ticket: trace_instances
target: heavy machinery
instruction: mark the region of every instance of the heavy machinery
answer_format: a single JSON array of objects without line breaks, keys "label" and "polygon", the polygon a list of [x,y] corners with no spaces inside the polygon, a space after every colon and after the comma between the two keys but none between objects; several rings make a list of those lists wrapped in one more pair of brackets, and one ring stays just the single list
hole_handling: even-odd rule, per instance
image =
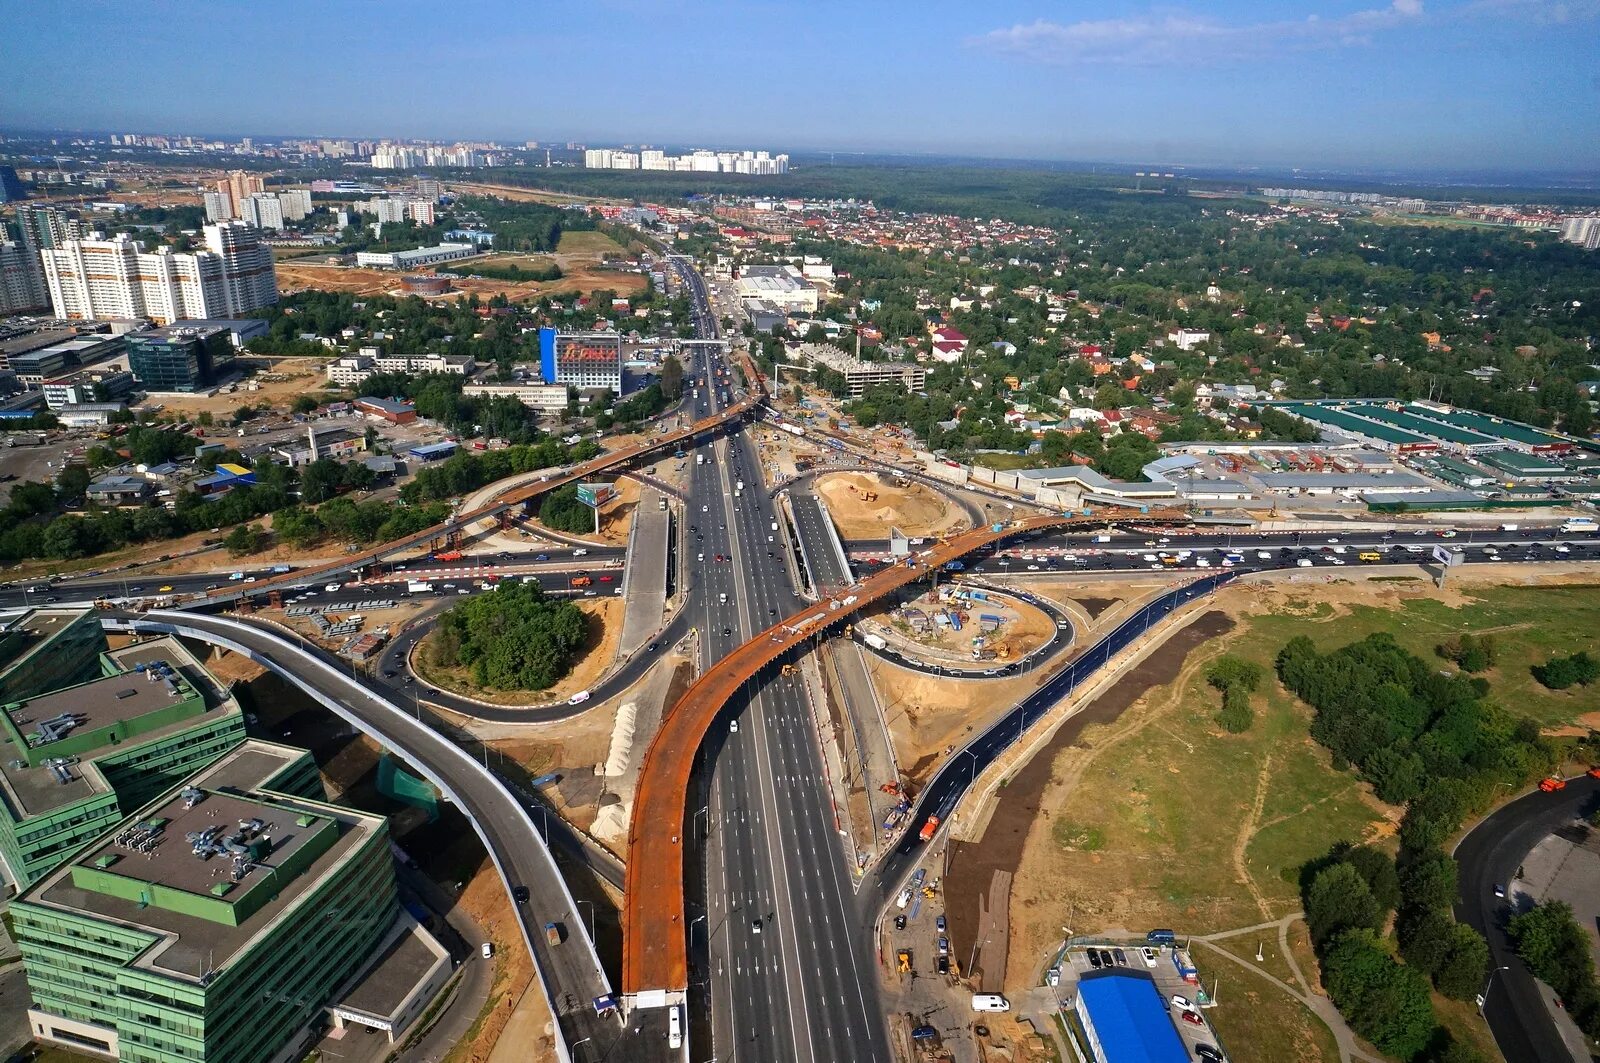
[{"label": "heavy machinery", "polygon": [[896,954],[899,973],[906,974],[912,973],[912,954],[910,950],[902,948],[898,950]]}]

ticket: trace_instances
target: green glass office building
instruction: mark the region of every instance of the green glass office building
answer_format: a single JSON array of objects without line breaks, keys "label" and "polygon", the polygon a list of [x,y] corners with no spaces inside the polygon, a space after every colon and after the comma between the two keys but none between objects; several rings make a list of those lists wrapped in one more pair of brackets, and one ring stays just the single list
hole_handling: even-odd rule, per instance
[{"label": "green glass office building", "polygon": [[6,699],[0,712],[0,851],[10,880],[20,888],[34,883],[133,810],[235,747],[246,736],[243,716],[234,700],[175,637],[166,636],[109,651],[94,611],[49,610],[10,616],[0,627],[0,654],[9,646],[14,656],[0,672],[0,687]]},{"label": "green glass office building", "polygon": [[235,356],[230,329],[219,326],[171,326],[146,332],[129,334],[126,338],[129,367],[148,392],[195,392],[212,386],[231,368]]},{"label": "green glass office building", "polygon": [[305,752],[252,739],[145,806],[30,888],[10,906],[33,1000],[28,1016],[33,1036],[133,1063],[200,1061],[264,1063],[287,1048],[339,990],[370,961],[399,913],[386,820],[318,800],[320,778]]}]

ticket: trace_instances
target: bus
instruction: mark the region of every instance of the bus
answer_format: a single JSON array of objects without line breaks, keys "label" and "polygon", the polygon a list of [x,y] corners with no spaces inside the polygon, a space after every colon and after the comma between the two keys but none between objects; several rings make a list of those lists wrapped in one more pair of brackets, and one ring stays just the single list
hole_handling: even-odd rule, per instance
[{"label": "bus", "polygon": [[681,1015],[679,1006],[675,1004],[670,1007],[668,1015],[669,1024],[668,1037],[670,1049],[681,1049],[683,1041]]}]

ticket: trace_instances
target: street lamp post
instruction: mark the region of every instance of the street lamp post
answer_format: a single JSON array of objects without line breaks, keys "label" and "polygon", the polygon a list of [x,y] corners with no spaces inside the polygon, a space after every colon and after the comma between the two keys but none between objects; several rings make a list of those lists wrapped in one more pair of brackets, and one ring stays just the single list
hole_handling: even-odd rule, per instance
[{"label": "street lamp post", "polygon": [[1484,1008],[1496,974],[1502,971],[1510,969],[1510,965],[1501,965],[1492,969],[1487,978],[1483,992],[1478,995],[1477,1000],[1480,1015],[1484,1013]]},{"label": "street lamp post", "polygon": [[574,904],[582,906],[586,904],[590,906],[589,921],[589,932],[591,944],[595,939],[595,905],[592,901],[581,899],[576,899]]}]

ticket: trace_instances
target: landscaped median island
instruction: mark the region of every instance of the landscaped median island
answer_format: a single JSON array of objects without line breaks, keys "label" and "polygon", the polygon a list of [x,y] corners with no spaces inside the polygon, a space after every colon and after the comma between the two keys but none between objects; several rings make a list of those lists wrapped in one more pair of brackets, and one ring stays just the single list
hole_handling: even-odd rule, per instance
[{"label": "landscaped median island", "polygon": [[536,583],[503,581],[491,592],[468,597],[440,616],[422,651],[427,662],[476,686],[490,691],[543,691],[553,686],[568,673],[589,638],[587,616],[575,603],[548,598]]},{"label": "landscaped median island", "polygon": [[1014,870],[1009,900],[1008,992],[1030,985],[1070,924],[1074,936],[1165,925],[1240,957],[1255,975],[1207,945],[1193,950],[1207,988],[1220,976],[1219,1004],[1206,1014],[1232,1061],[1337,1060],[1332,1042],[1303,1035],[1332,997],[1355,1033],[1402,1059],[1471,1061],[1493,1042],[1470,1000],[1482,984],[1483,941],[1449,917],[1456,866],[1443,852],[1466,818],[1515,793],[1558,764],[1565,735],[1582,735],[1594,722],[1582,687],[1548,690],[1532,671],[1555,657],[1600,649],[1600,603],[1591,586],[1554,576],[1508,587],[1463,574],[1442,592],[1423,582],[1255,582],[1222,589],[1188,626],[1209,632],[1193,639],[1178,632],[1081,710],[1092,721],[1074,739],[1050,744],[1042,785],[1026,785],[1031,765],[1007,780],[983,838],[955,846],[946,882],[956,953],[973,947],[957,902],[964,863],[989,870],[967,893],[987,891],[989,871]]}]

